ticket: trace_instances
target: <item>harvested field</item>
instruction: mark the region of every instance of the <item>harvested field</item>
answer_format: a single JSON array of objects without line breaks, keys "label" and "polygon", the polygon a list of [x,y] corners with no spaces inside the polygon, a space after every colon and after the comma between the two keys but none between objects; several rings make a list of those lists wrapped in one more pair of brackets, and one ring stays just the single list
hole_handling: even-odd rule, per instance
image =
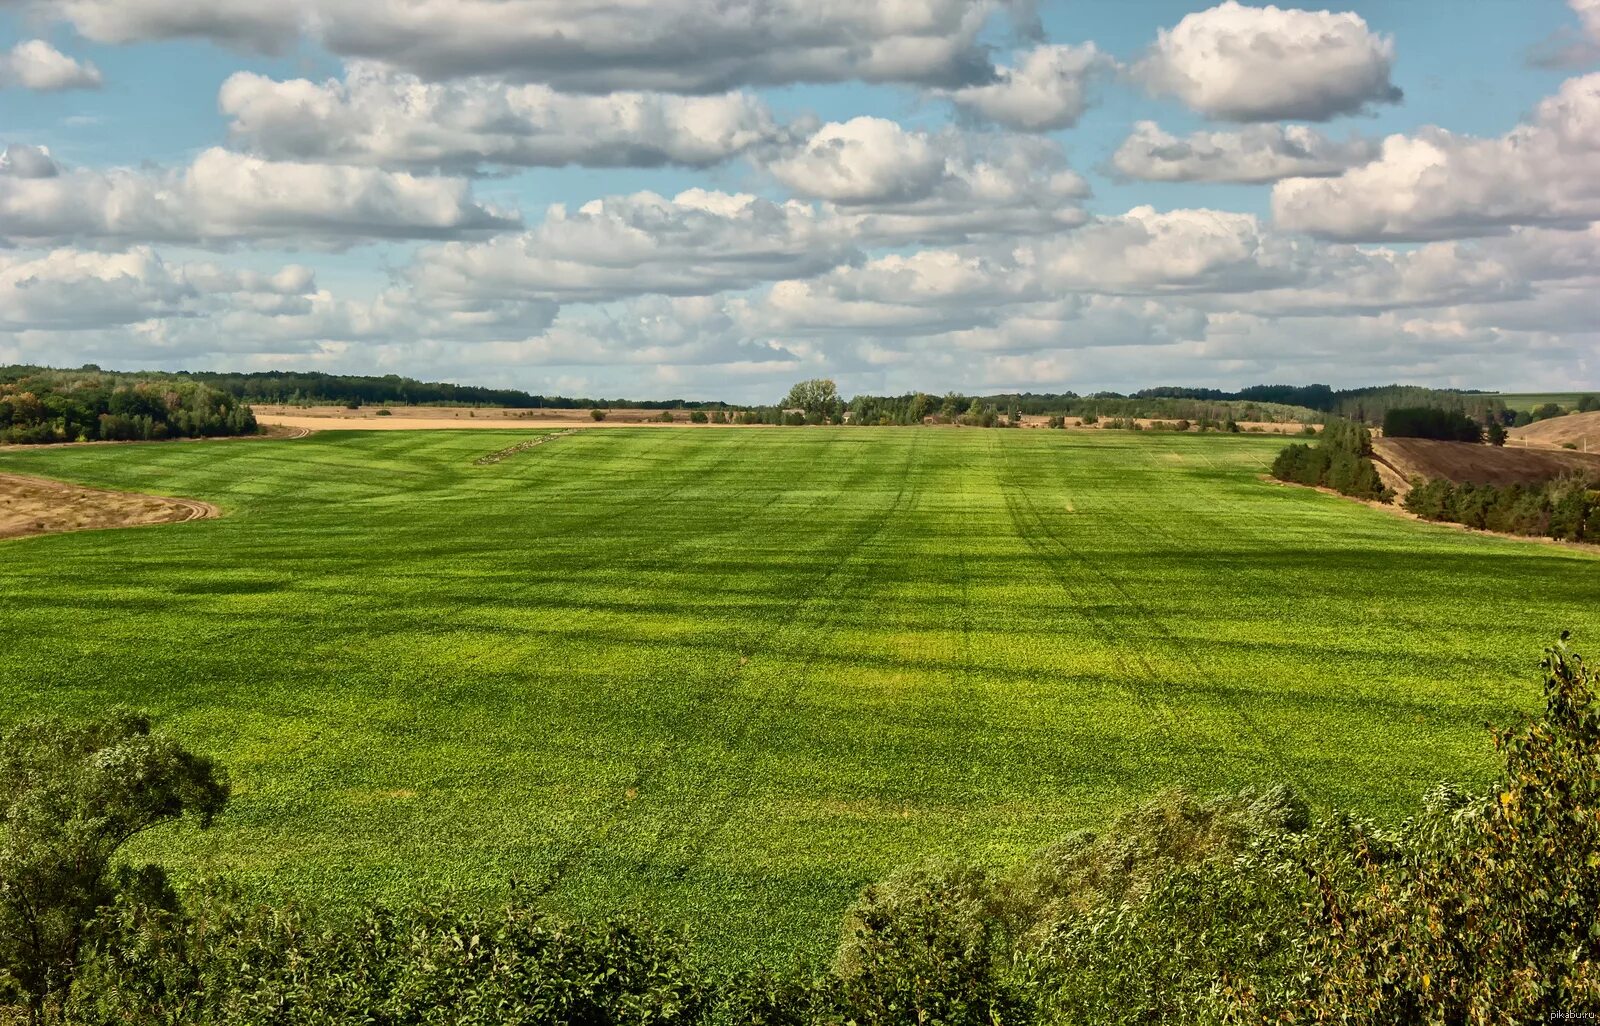
[{"label": "harvested field", "polygon": [[197,501],[91,488],[48,479],[0,473],[0,540],[42,534],[176,523],[219,516],[217,506]]},{"label": "harvested field", "polygon": [[1560,450],[1533,449],[1516,446],[1497,447],[1485,445],[1411,438],[1380,438],[1373,441],[1374,460],[1387,485],[1401,492],[1408,490],[1410,478],[1446,479],[1456,483],[1490,484],[1498,486],[1542,483],[1573,473],[1591,474],[1600,479],[1600,455]]},{"label": "harvested field", "polygon": [[1511,430],[1509,434],[1515,443],[1536,446],[1559,447],[1566,443],[1574,444],[1592,454],[1600,454],[1600,410],[1586,413],[1575,413],[1549,419]]},{"label": "harvested field", "polygon": [[89,715],[117,702],[150,709],[175,736],[229,767],[235,798],[211,831],[156,831],[131,854],[160,860],[181,883],[220,873],[315,902],[444,893],[495,899],[515,877],[558,913],[642,912],[704,940],[718,958],[823,956],[836,940],[840,912],[867,880],[939,856],[1003,865],[1172,785],[1210,794],[1252,783],[1291,782],[1322,810],[1334,805],[1393,822],[1439,779],[1481,784],[1496,762],[1482,723],[1504,723],[1541,700],[1534,654],[1564,626],[1582,639],[1600,636],[1600,561],[1591,554],[1422,524],[1342,499],[1257,480],[1285,440],[1271,436],[1028,430],[583,431],[486,466],[475,461],[529,439],[520,431],[337,432],[245,445],[90,446],[0,453],[0,467],[136,492],[179,491],[225,505],[232,515],[174,530],[85,532],[7,542],[0,566],[0,725],[33,714]]}]

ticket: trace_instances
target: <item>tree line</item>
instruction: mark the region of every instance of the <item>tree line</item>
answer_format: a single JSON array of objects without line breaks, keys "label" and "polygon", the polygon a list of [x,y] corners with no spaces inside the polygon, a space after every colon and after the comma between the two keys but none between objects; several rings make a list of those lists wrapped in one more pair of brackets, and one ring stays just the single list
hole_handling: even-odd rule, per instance
[{"label": "tree line", "polygon": [[29,720],[0,739],[0,999],[32,1024],[516,1024],[766,1026],[1221,1023],[1523,1023],[1600,1010],[1600,774],[1600,682],[1563,636],[1544,656],[1544,711],[1491,733],[1503,769],[1486,788],[1435,787],[1412,818],[1390,828],[1339,811],[1320,817],[1289,787],[1256,787],[1205,800],[1174,790],[1129,810],[1098,832],[1075,832],[1009,870],[945,861],[906,869],[864,889],[843,918],[836,956],[828,966],[714,971],[678,936],[636,919],[571,924],[544,913],[529,893],[491,909],[434,901],[353,911],[314,907],[214,881],[178,893],[157,866],[128,865],[120,856],[126,841],[158,825],[188,818],[202,828],[225,811],[230,793],[225,770],[155,731],[148,717],[120,712],[87,723]]},{"label": "tree line", "polygon": [[761,407],[741,413],[742,422],[780,424],[848,424],[862,426],[900,426],[933,423],[983,427],[1019,427],[1024,415],[1051,417],[1052,426],[1061,426],[1069,416],[1090,424],[1105,420],[1158,419],[1173,423],[1185,421],[1220,428],[1225,424],[1252,421],[1308,424],[1322,419],[1311,409],[1256,401],[1152,396],[1134,398],[1106,393],[1083,398],[1073,393],[1051,394],[1017,393],[973,396],[951,391],[940,396],[920,391],[894,396],[861,395],[845,400],[831,379],[812,379],[797,383],[775,407]]},{"label": "tree line", "polygon": [[1414,480],[1402,504],[1406,510],[1429,520],[1462,524],[1476,529],[1570,541],[1600,542],[1600,492],[1596,492],[1597,481],[1581,476],[1569,476],[1555,481],[1528,485],[1456,484],[1444,479]]},{"label": "tree line", "polygon": [[154,440],[253,434],[259,429],[249,407],[228,393],[196,381],[169,376],[151,378],[84,371],[40,370],[0,375],[0,443],[27,444],[60,442]]},{"label": "tree line", "polygon": [[397,375],[370,376],[286,371],[239,372],[106,372],[91,364],[70,372],[35,366],[13,365],[0,368],[0,383],[18,378],[67,373],[90,373],[109,378],[201,383],[246,404],[363,406],[387,405],[492,406],[523,409],[602,409],[624,407],[665,410],[727,410],[733,407],[718,401],[605,399],[546,396],[515,389],[502,389],[424,381]]}]

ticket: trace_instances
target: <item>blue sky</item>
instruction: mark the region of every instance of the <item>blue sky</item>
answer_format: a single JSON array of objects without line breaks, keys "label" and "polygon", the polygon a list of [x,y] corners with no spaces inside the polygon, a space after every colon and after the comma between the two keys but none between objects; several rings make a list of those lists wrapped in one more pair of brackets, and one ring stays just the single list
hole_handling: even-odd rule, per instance
[{"label": "blue sky", "polygon": [[587,394],[767,399],[795,377],[833,375],[845,391],[1132,388],[1165,383],[1416,382],[1525,389],[1600,386],[1600,321],[1589,299],[1600,275],[1600,6],[1592,0],[1352,3],[1303,9],[1227,4],[930,0],[875,18],[867,5],[645,0],[621,26],[563,0],[463,0],[425,23],[421,0],[287,0],[270,8],[239,0],[186,7],[168,0],[11,0],[0,12],[0,278],[0,360],[161,368],[298,368],[389,373]]}]

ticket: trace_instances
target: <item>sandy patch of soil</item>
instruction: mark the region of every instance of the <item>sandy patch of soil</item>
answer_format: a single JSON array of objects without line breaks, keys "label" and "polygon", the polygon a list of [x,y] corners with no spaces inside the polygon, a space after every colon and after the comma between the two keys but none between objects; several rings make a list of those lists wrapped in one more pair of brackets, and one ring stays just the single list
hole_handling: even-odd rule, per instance
[{"label": "sandy patch of soil", "polygon": [[0,540],[49,533],[184,522],[217,517],[221,512],[215,505],[195,500],[171,498],[97,489],[47,479],[0,473]]},{"label": "sandy patch of soil", "polygon": [[1519,428],[1512,429],[1509,433],[1514,442],[1534,446],[1546,446],[1559,448],[1565,443],[1575,444],[1581,452],[1585,447],[1590,454],[1600,453],[1600,410],[1586,413],[1574,413],[1541,421]]}]

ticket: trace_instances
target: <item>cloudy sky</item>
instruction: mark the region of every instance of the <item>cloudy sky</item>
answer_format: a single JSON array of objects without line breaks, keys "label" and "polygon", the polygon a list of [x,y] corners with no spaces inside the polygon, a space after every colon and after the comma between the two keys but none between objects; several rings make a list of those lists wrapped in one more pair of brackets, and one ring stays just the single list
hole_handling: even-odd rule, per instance
[{"label": "cloudy sky", "polygon": [[567,394],[772,400],[795,378],[830,374],[846,392],[1128,389],[1159,384],[1412,382],[1526,390],[1600,385],[1600,0],[1382,0],[1314,10],[1145,0],[0,0],[0,361],[135,368],[302,369],[409,375]]}]

